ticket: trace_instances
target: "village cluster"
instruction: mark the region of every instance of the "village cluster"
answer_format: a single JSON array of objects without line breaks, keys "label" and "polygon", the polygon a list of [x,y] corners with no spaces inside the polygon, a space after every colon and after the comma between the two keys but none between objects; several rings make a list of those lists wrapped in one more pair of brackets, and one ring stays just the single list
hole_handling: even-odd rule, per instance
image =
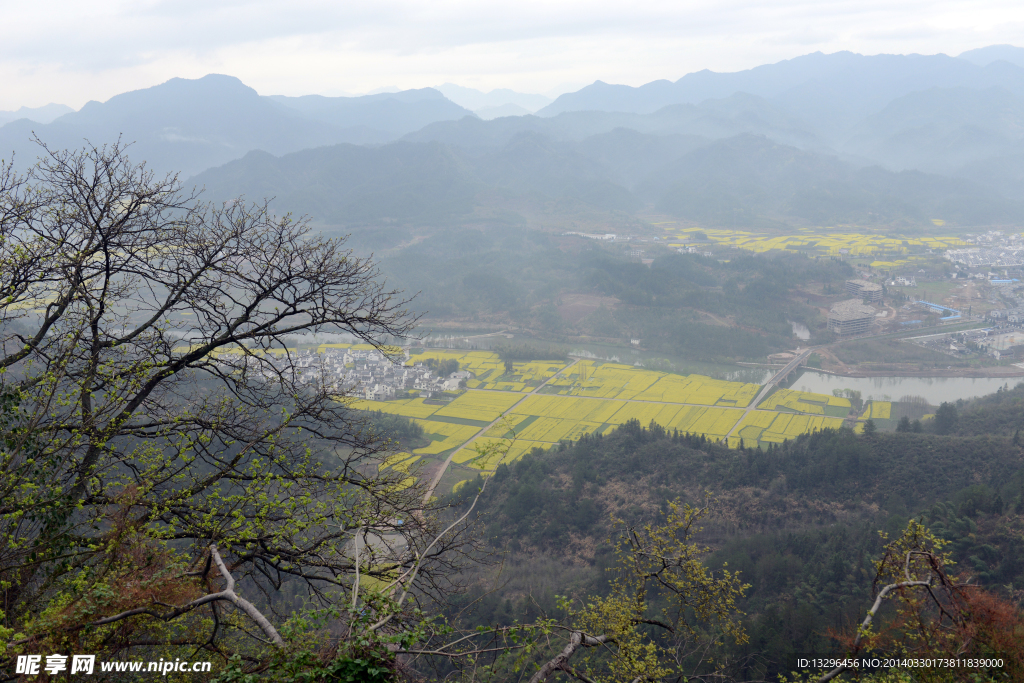
[{"label": "village cluster", "polygon": [[334,391],[367,400],[382,401],[402,397],[415,390],[420,398],[430,398],[440,393],[459,389],[460,383],[470,377],[470,372],[456,371],[445,377],[440,377],[429,367],[423,363],[406,364],[410,357],[406,350],[404,362],[393,359],[375,349],[331,348],[323,346],[320,352],[305,350],[289,354],[272,354],[261,356],[224,355],[219,359],[220,366],[236,368],[241,364],[269,379],[292,371],[300,384],[323,381]]},{"label": "village cluster", "polygon": [[[950,249],[945,252],[944,257],[953,263],[968,269],[989,268],[1008,268],[1024,266],[1024,240],[1020,234],[1014,233],[1007,235],[1000,231],[991,231],[978,235],[968,234],[963,237],[978,247],[959,249]],[[984,273],[971,274],[979,279],[987,279],[990,274]]]}]

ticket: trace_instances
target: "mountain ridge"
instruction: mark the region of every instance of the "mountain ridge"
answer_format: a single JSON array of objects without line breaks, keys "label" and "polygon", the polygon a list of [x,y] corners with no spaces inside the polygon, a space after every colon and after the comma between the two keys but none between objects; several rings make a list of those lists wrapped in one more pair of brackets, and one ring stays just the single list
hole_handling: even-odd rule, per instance
[{"label": "mountain ridge", "polygon": [[187,176],[222,164],[258,148],[275,155],[344,142],[375,144],[386,143],[436,120],[474,115],[431,89],[348,98],[307,97],[312,99],[264,97],[235,77],[213,73],[198,79],[173,78],[156,86],[121,93],[104,102],[90,101],[78,111],[67,113],[44,125],[21,120],[0,127],[0,152],[14,151],[16,158],[34,159],[41,151],[31,140],[33,132],[50,147],[80,147],[84,139],[101,145],[118,139],[135,144],[134,155],[159,172],[179,172]]}]

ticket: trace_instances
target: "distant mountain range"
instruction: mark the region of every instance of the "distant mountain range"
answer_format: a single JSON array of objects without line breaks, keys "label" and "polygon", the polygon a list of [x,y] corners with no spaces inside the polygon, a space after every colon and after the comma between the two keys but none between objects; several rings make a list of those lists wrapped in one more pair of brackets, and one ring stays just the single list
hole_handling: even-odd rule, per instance
[{"label": "distant mountain range", "polygon": [[0,127],[0,149],[5,157],[12,149],[22,161],[35,159],[40,149],[30,140],[33,132],[44,142],[53,147],[80,147],[86,139],[98,145],[120,139],[133,143],[132,157],[161,172],[180,172],[187,176],[224,163],[257,149],[277,154],[342,142],[379,145],[436,121],[474,115],[431,88],[358,97],[263,97],[234,77],[212,74],[197,80],[173,79],[158,86],[117,95],[106,102],[89,102],[81,109],[44,124],[22,119]]},{"label": "distant mountain range", "polygon": [[176,79],[152,88],[126,93],[44,122],[43,112],[0,126],[0,152],[15,151],[21,164],[39,154],[30,134],[57,148],[123,139],[134,143],[132,155],[159,171],[179,171],[206,184],[214,197],[226,199],[234,193],[277,197],[282,208],[341,225],[378,221],[434,221],[506,211],[584,208],[627,215],[644,207],[704,222],[737,225],[767,225],[781,222],[928,225],[933,217],[964,225],[1024,222],[1020,209],[1024,187],[1024,48],[991,45],[959,56],[812,54],[735,73],[696,72],[675,81],[657,81],[637,87],[596,83],[548,102],[545,97],[500,89],[487,93],[454,85],[357,97],[261,96],[234,77],[212,75],[196,80]]},{"label": "distant mountain range", "polygon": [[48,123],[63,115],[75,111],[67,105],[50,103],[41,107],[31,108],[24,106],[15,111],[0,111],[0,126],[19,119],[27,119],[39,123]]},{"label": "distant mountain range", "polygon": [[876,166],[859,167],[833,156],[799,149],[746,133],[714,141],[698,136],[674,134],[654,135],[619,128],[576,141],[553,138],[537,130],[519,131],[500,145],[470,153],[455,145],[432,140],[420,142],[404,141],[376,147],[342,144],[275,157],[259,151],[193,178],[213,200],[274,196],[277,210],[310,214],[323,224],[348,227],[377,224],[439,224],[513,217],[520,222],[530,215],[603,211],[623,216],[647,206],[666,214],[709,224],[739,227],[773,227],[788,224],[823,225],[850,224],[930,227],[934,217],[959,225],[1024,222],[1024,203],[968,180],[912,171],[892,172]]},{"label": "distant mountain range", "polygon": [[[503,115],[517,115],[535,112],[552,102],[551,98],[538,94],[530,94],[517,92],[509,89],[496,89],[486,92],[450,83],[446,83],[435,88],[449,99],[461,106],[479,113],[483,110],[497,110],[504,108],[511,113]],[[516,110],[509,108],[514,106]]]},{"label": "distant mountain range", "polygon": [[985,66],[997,61],[1004,61],[1024,67],[1024,48],[1003,44],[1005,45],[994,45],[967,51],[958,55],[958,58],[963,59],[982,66]]},{"label": "distant mountain range", "polygon": [[939,55],[887,55],[865,56],[846,51],[828,55],[815,53],[734,73],[717,73],[706,70],[685,75],[675,82],[660,80],[637,87],[607,84],[599,81],[576,92],[563,94],[537,114],[541,116],[551,116],[570,111],[602,111],[650,113],[672,104],[694,104],[711,99],[721,99],[740,92],[760,97],[802,119],[833,143],[840,142],[861,119],[879,111],[894,99],[927,89],[964,87],[982,89],[998,85],[1018,95],[1024,94],[1024,68],[1005,61],[995,61],[982,66],[969,60]]}]

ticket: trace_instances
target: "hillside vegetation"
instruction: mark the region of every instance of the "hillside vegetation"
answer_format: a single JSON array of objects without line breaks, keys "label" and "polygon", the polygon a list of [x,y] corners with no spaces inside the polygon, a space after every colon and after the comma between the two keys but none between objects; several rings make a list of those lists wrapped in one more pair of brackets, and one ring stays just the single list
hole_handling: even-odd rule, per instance
[{"label": "hillside vegetation", "polygon": [[554,595],[598,593],[606,589],[604,569],[613,562],[608,541],[617,518],[629,524],[662,518],[673,498],[698,504],[710,490],[716,512],[701,536],[713,549],[708,564],[738,570],[751,587],[743,603],[750,643],[732,649],[729,656],[762,655],[737,674],[752,679],[784,672],[784,657],[790,653],[840,651],[828,633],[861,618],[869,600],[875,560],[883,545],[879,530],[897,534],[911,516],[920,517],[951,544],[958,566],[984,584],[1021,600],[1017,586],[1024,585],[1024,541],[1016,531],[1024,522],[1024,451],[1005,436],[962,437],[925,434],[854,435],[849,429],[806,435],[769,450],[727,449],[702,439],[632,422],[605,437],[588,437],[549,452],[536,451],[511,466],[500,466],[479,505],[481,529],[492,546],[508,553],[500,578],[483,571],[470,576],[474,588],[459,605],[470,606],[470,623],[496,623],[554,610]]}]

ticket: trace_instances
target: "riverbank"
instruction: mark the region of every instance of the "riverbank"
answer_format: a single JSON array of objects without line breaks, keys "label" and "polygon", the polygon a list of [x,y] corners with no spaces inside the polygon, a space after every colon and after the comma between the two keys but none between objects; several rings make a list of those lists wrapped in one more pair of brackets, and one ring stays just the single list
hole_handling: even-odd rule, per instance
[{"label": "riverbank", "polygon": [[788,384],[788,388],[830,395],[837,389],[859,391],[864,399],[887,400],[897,401],[906,396],[921,396],[933,405],[986,395],[1005,387],[1011,388],[1024,379],[1024,374],[1012,376],[984,376],[894,375],[853,376],[833,374],[806,368]]}]

